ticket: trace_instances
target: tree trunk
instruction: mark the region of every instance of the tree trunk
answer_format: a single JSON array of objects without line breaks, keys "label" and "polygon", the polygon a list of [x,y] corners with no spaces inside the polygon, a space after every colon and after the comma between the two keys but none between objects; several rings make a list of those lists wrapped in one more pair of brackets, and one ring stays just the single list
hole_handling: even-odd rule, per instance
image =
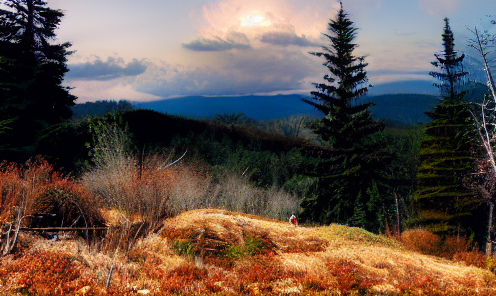
[{"label": "tree trunk", "polygon": [[396,192],[395,193],[395,203],[396,211],[397,229],[397,233],[398,237],[401,237],[401,225],[400,218],[399,207],[398,198]]},{"label": "tree trunk", "polygon": [[489,213],[488,228],[488,232],[486,246],[486,254],[487,256],[491,256],[492,254],[492,239],[491,235],[493,230],[493,221],[494,203],[490,201],[489,206],[490,206]]}]

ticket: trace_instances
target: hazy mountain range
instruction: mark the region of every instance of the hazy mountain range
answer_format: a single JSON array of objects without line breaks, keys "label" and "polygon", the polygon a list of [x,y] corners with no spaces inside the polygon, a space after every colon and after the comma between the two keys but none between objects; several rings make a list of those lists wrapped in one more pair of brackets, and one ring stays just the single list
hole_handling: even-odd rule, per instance
[{"label": "hazy mountain range", "polygon": [[[309,104],[304,103],[301,99],[309,96],[293,94],[289,95],[261,96],[256,95],[238,96],[192,96],[166,99],[149,102],[132,103],[136,108],[149,109],[168,114],[197,118],[213,118],[216,114],[235,113],[243,113],[247,116],[259,120],[267,120],[287,117],[296,114],[307,114],[313,117],[318,117],[322,114]],[[361,102],[370,101],[377,104],[371,108],[374,117],[391,121],[395,121],[410,125],[429,122],[429,118],[423,112],[430,110],[438,103],[439,97],[435,95],[437,89],[428,81],[402,81],[378,85],[371,88],[368,96],[361,98]],[[486,88],[483,84],[472,83],[467,86],[468,92],[466,96],[467,101],[480,100]],[[73,109],[76,113],[92,114],[92,109],[102,109],[102,107],[110,108],[97,102],[93,108],[87,104],[76,105]],[[414,91],[418,93],[408,93]]]},{"label": "hazy mountain range", "polygon": [[[309,104],[304,103],[301,99],[308,96],[294,94],[290,95],[260,96],[256,95],[240,96],[221,96],[217,97],[197,96],[182,97],[142,103],[134,103],[136,107],[153,110],[169,114],[200,118],[212,117],[217,114],[232,113],[243,113],[247,116],[259,120],[266,120],[287,117],[294,114],[306,114],[317,117],[322,114]],[[401,81],[382,84],[370,88],[370,95],[361,99],[365,101],[371,101],[378,104],[370,109],[376,117],[412,124],[428,122],[428,118],[423,112],[432,108],[437,102],[437,97],[433,95],[437,90],[430,81]],[[406,94],[385,95],[389,93],[404,93]]]}]

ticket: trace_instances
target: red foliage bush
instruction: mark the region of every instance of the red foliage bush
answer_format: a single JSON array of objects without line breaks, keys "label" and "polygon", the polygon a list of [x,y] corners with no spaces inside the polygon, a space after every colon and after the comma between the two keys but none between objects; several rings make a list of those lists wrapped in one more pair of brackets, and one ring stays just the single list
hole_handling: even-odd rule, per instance
[{"label": "red foliage bush", "polygon": [[161,287],[161,291],[165,292],[166,291],[173,293],[191,293],[191,286],[200,288],[200,282],[206,279],[208,274],[206,269],[190,265],[184,265],[176,268],[169,272],[166,276],[162,278]]},{"label": "red foliage bush", "polygon": [[466,238],[462,236],[448,236],[443,239],[431,232],[421,229],[414,229],[412,230],[407,230],[402,233],[401,238],[402,243],[407,247],[413,250],[424,254],[437,256],[452,260],[465,262],[470,265],[481,267],[484,267],[484,255],[479,253],[475,248],[471,251],[469,251],[470,247],[470,241]]},{"label": "red foliage bush", "polygon": [[23,287],[24,290],[34,295],[66,295],[71,294],[86,286],[95,286],[94,280],[90,278],[82,277],[81,274],[82,265],[76,264],[70,257],[63,254],[52,252],[46,252],[37,252],[29,253],[17,260],[13,271],[19,273],[19,277],[17,280],[17,284]]},{"label": "red foliage bush", "polygon": [[[12,222],[13,216],[18,218],[25,217],[30,218],[21,220],[29,226],[70,226],[80,216],[79,226],[90,226],[103,224],[103,220],[96,208],[97,202],[94,197],[68,176],[63,176],[52,167],[44,158],[39,157],[28,161],[23,165],[4,162],[0,164],[0,222]],[[44,218],[40,219],[39,214],[43,214]]]},{"label": "red foliage bush", "polygon": [[415,251],[420,252],[424,254],[435,255],[437,252],[440,241],[440,237],[426,230],[422,229],[413,229],[404,231],[401,235],[401,240],[405,246]]},{"label": "red foliage bush", "polygon": [[250,283],[261,282],[268,282],[277,280],[285,277],[286,273],[281,265],[278,261],[274,259],[274,256],[261,255],[257,255],[252,257],[249,261],[243,262],[235,266],[234,270],[238,275],[239,281],[245,285]]},{"label": "red foliage bush", "polygon": [[470,265],[481,268],[486,267],[486,255],[483,253],[479,252],[476,250],[471,250],[473,251],[465,252],[458,252],[453,255],[453,260],[457,262],[463,262],[468,265]]},{"label": "red foliage bush", "polygon": [[371,287],[375,285],[378,281],[375,279],[368,276],[366,272],[363,271],[361,267],[354,263],[350,261],[344,260],[339,260],[337,261],[330,261],[326,263],[332,274],[336,279],[339,289],[343,295],[347,295],[353,292],[357,292],[361,295],[370,290]]},{"label": "red foliage bush", "polygon": [[5,222],[11,220],[13,215],[21,211],[20,215],[25,215],[31,208],[35,197],[38,193],[41,187],[51,182],[51,176],[53,172],[53,166],[41,158],[28,160],[25,165],[20,165],[13,163],[4,162],[0,163],[0,222]]},{"label": "red foliage bush", "polygon": [[466,253],[469,249],[470,245],[468,240],[464,237],[457,235],[459,236],[449,236],[445,238],[442,244],[439,248],[438,255],[439,256],[449,259],[453,259],[453,256],[458,253]]}]

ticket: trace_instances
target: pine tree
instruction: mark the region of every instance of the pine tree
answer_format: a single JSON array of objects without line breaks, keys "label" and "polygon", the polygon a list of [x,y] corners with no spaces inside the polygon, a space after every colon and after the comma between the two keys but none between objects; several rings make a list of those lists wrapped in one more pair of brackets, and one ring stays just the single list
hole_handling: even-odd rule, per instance
[{"label": "pine tree", "polygon": [[0,9],[0,120],[7,119],[15,119],[10,130],[5,136],[9,146],[14,154],[26,155],[32,152],[35,140],[41,130],[51,125],[59,123],[71,117],[70,106],[74,105],[75,97],[69,93],[69,87],[62,86],[63,77],[68,70],[66,65],[67,56],[72,53],[67,50],[71,43],[54,44],[50,43],[56,37],[55,30],[59,25],[63,15],[61,11],[48,8],[45,0],[10,0],[1,3],[9,9]]},{"label": "pine tree", "polygon": [[425,135],[421,144],[421,162],[417,176],[418,186],[414,199],[414,203],[417,210],[417,216],[415,223],[430,231],[442,235],[461,233],[471,235],[471,212],[475,207],[473,191],[466,188],[463,183],[463,179],[470,171],[473,161],[470,154],[475,136],[471,128],[473,124],[468,106],[463,99],[465,92],[461,90],[463,79],[468,73],[463,70],[463,64],[464,54],[459,55],[455,49],[454,37],[449,25],[449,21],[446,17],[444,31],[442,35],[444,50],[441,54],[435,54],[436,61],[431,64],[439,68],[442,72],[430,72],[430,75],[440,80],[441,84],[434,84],[440,89],[441,99],[432,112],[424,112],[433,120],[427,125]]},{"label": "pine tree", "polygon": [[376,231],[380,228],[378,221],[377,203],[382,202],[378,197],[384,188],[382,184],[385,155],[382,143],[374,137],[384,129],[384,123],[372,119],[369,108],[372,103],[361,103],[357,99],[367,93],[367,87],[362,87],[367,81],[364,58],[354,56],[353,52],[357,45],[353,43],[357,30],[345,12],[342,5],[335,20],[330,20],[328,26],[329,34],[323,34],[330,42],[331,47],[322,47],[323,51],[310,53],[318,57],[323,57],[330,74],[324,76],[325,83],[315,84],[317,91],[313,91],[311,100],[303,100],[322,112],[325,116],[315,124],[313,131],[328,143],[328,148],[318,151],[310,151],[321,158],[320,164],[311,170],[309,174],[320,178],[313,193],[302,199],[302,218],[322,223],[334,222],[367,228]]}]

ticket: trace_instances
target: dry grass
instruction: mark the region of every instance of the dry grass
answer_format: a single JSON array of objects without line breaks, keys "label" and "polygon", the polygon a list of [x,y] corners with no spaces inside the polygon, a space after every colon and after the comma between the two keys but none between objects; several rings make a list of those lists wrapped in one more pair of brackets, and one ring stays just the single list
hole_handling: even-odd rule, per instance
[{"label": "dry grass", "polygon": [[[285,222],[217,209],[206,209],[186,212],[164,221],[165,227],[155,234],[139,239],[127,256],[121,252],[100,253],[94,248],[89,248],[83,240],[66,238],[56,241],[50,241],[34,236],[23,236],[23,251],[16,256],[4,257],[0,263],[0,295],[12,295],[17,292],[28,291],[37,295],[90,295],[136,295],[137,291],[151,295],[407,295],[494,295],[496,291],[496,277],[491,271],[433,256],[419,254],[393,239],[372,234],[361,229],[332,224],[325,227],[296,227]],[[55,266],[64,267],[68,272],[40,265],[42,261],[33,258],[46,258]],[[114,266],[109,289],[105,287],[111,267]],[[40,274],[36,268],[43,270],[47,278],[40,284]],[[178,248],[177,241],[183,242]]]}]

